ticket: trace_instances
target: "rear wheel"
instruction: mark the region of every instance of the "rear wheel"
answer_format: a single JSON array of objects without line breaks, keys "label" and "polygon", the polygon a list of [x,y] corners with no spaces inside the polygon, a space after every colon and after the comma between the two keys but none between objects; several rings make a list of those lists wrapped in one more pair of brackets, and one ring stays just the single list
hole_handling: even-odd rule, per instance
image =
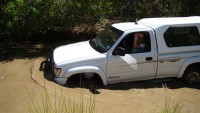
[{"label": "rear wheel", "polygon": [[183,76],[184,80],[191,85],[198,85],[200,82],[200,69],[197,68],[199,67],[189,67],[185,72]]}]

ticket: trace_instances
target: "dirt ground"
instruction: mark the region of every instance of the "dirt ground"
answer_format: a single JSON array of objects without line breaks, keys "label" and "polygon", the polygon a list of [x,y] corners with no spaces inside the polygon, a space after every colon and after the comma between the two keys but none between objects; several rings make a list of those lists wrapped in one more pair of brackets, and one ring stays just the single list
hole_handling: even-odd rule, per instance
[{"label": "dirt ground", "polygon": [[44,72],[40,70],[41,63],[46,59],[39,57],[38,58],[24,59],[17,59],[7,62],[1,61],[0,64],[0,113],[27,113],[31,111],[29,109],[31,105],[30,102],[30,93],[35,92],[35,99],[39,100],[42,98],[40,92],[42,92],[46,89],[48,93],[50,98],[55,98],[55,92],[61,92],[67,96],[72,95],[70,96],[78,101],[81,94],[83,98],[84,106],[87,106],[88,101],[92,94],[95,98],[95,106],[97,113],[154,113],[160,112],[164,108],[166,100],[167,100],[170,106],[173,107],[177,105],[181,106],[181,113],[198,113],[200,110],[200,92],[199,88],[194,88],[190,87],[181,81],[176,79],[166,80],[154,80],[135,82],[124,83],[114,84],[102,87],[97,89],[95,93],[91,90],[87,88],[72,88],[61,86],[54,82],[50,81],[44,77]]}]

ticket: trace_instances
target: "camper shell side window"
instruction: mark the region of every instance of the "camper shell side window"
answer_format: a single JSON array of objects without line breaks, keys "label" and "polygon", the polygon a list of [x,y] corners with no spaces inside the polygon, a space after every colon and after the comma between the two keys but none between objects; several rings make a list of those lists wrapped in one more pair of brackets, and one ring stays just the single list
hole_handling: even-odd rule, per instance
[{"label": "camper shell side window", "polygon": [[192,26],[190,27],[169,27],[165,33],[164,34],[164,38],[167,46],[170,47],[176,47],[189,46],[200,45],[200,35],[197,27],[196,26]]}]

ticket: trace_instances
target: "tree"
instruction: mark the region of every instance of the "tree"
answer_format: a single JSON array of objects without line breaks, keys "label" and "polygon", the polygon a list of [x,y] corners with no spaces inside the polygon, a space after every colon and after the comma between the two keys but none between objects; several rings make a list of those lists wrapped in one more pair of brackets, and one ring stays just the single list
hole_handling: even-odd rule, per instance
[{"label": "tree", "polygon": [[163,0],[0,0],[0,12],[1,16],[0,21],[0,27],[11,39],[15,38],[28,38],[31,34],[36,33],[45,33],[48,31],[57,31],[57,32],[69,30],[71,28],[78,25],[94,25],[102,20],[102,19],[107,18],[112,20],[127,21],[134,21],[137,19],[148,17],[157,17],[180,16],[184,16],[199,15],[200,13],[199,5],[200,3],[198,0],[188,1],[190,0],[167,0],[169,1]]},{"label": "tree", "polygon": [[97,22],[111,11],[112,5],[112,3],[108,0],[95,0],[97,1],[91,0],[14,0],[6,3],[2,8],[1,12],[3,12],[3,14],[4,18],[3,18],[1,23],[4,24],[7,34],[11,37],[19,38],[24,37],[29,37],[33,32],[40,33],[44,33],[48,31],[48,30],[59,31],[66,30],[76,25],[83,24],[94,24]]}]

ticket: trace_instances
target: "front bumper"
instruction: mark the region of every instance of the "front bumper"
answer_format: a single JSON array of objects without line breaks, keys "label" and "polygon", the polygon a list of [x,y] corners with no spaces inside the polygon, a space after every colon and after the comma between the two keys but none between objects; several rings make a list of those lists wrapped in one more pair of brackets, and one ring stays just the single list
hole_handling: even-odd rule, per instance
[{"label": "front bumper", "polygon": [[54,77],[55,82],[61,85],[65,85],[68,78],[62,77]]},{"label": "front bumper", "polygon": [[67,80],[67,78],[63,77],[59,77],[55,76],[54,71],[55,66],[54,68],[55,64],[53,58],[53,52],[50,52],[48,56],[47,62],[48,72],[49,70],[52,74],[52,77],[55,82],[61,85],[65,85]]},{"label": "front bumper", "polygon": [[54,65],[53,56],[53,52],[50,52],[47,59],[47,67],[48,71],[52,71],[53,73]]}]

